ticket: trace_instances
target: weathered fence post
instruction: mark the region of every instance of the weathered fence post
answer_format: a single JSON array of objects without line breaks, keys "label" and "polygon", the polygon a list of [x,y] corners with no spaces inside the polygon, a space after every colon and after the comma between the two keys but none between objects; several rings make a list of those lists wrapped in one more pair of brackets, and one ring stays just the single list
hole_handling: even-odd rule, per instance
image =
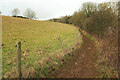
[{"label": "weathered fence post", "polygon": [[62,43],[60,36],[58,39],[62,47],[63,50],[64,48],[64,47]]},{"label": "weathered fence post", "polygon": [[76,40],[78,44],[78,35],[77,33]]},{"label": "weathered fence post", "polygon": [[17,49],[17,64],[18,76],[20,79],[22,77],[21,66],[21,42],[18,42]]},{"label": "weathered fence post", "polygon": [[77,43],[79,43],[80,33],[81,32],[77,33],[77,38],[76,36]]}]

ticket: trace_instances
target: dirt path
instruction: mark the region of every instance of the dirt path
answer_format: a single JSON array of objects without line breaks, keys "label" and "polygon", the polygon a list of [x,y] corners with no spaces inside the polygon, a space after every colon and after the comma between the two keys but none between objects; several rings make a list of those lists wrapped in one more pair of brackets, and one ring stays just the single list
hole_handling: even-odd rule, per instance
[{"label": "dirt path", "polygon": [[83,34],[84,43],[82,47],[80,48],[82,49],[77,50],[73,58],[66,62],[66,64],[63,64],[63,67],[61,67],[59,72],[53,76],[56,78],[96,78],[97,76],[96,68],[95,67],[95,63],[97,59],[96,50],[94,42],[85,36]]}]

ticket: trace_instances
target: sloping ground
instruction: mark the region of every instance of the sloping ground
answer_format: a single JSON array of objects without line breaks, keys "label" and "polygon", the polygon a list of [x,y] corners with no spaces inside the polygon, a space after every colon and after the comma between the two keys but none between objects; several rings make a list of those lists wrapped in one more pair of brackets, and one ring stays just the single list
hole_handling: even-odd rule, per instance
[{"label": "sloping ground", "polygon": [[93,37],[91,37],[87,35],[83,35],[84,42],[81,48],[82,49],[78,49],[77,52],[75,52],[74,56],[69,60],[63,63],[65,64],[61,67],[61,68],[58,73],[50,76],[50,77],[59,78],[119,78],[118,73],[119,68],[118,67],[118,33],[117,29],[113,30],[108,30],[108,32],[106,32],[102,38],[102,39],[97,38],[97,41],[96,39],[94,43],[93,41],[95,40],[91,39],[93,40],[89,39]]},{"label": "sloping ground", "polygon": [[99,51],[98,54],[99,58],[98,56],[97,67],[99,71],[99,73],[101,77],[110,78],[118,78],[118,69],[119,71],[118,66],[118,29],[114,29],[116,30],[109,30],[103,35],[102,39],[99,39],[99,43],[98,50]]},{"label": "sloping ground", "polygon": [[[17,77],[16,73],[17,75],[17,63],[16,59],[17,53],[16,55],[17,46],[16,46],[18,41],[21,41],[22,45],[22,59],[21,57],[22,63],[22,70],[23,76],[24,78],[31,77],[31,76],[36,78],[37,77],[46,76],[48,69],[49,66],[51,65],[58,64],[58,59],[64,57],[64,55],[63,50],[61,45],[63,45],[65,51],[66,49],[70,51],[73,46],[76,45],[78,37],[79,32],[77,28],[75,26],[59,23],[58,23],[47,21],[30,20],[28,19],[17,18],[6,16],[2,16],[2,44],[0,44],[0,47],[2,47],[2,69],[3,77],[8,78],[15,78]],[[58,39],[59,37],[61,40],[61,44],[60,41]],[[80,40],[80,35],[79,38]],[[38,72],[40,73],[37,73]]]},{"label": "sloping ground", "polygon": [[98,57],[96,53],[97,53],[96,46],[95,48],[95,43],[90,39],[87,37],[83,35],[83,40],[84,42],[82,47],[80,48],[82,49],[77,50],[74,55],[73,58],[72,58],[68,61],[65,62],[63,66],[62,66],[57,74],[51,76],[49,77],[60,78],[96,78],[98,75],[95,65],[96,62]]}]

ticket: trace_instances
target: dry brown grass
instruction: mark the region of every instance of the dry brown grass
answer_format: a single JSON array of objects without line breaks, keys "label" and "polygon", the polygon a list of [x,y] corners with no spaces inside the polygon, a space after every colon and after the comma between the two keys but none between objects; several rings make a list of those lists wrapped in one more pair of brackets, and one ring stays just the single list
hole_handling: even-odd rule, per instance
[{"label": "dry brown grass", "polygon": [[101,75],[101,77],[112,78],[118,78],[118,30],[109,30],[108,33],[107,31],[103,37],[103,39],[99,39],[98,54],[99,58],[97,63],[98,71]]}]

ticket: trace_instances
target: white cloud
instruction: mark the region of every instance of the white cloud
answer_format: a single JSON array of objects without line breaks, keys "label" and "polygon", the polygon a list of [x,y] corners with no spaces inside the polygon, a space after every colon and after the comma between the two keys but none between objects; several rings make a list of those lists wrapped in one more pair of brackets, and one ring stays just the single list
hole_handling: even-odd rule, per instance
[{"label": "white cloud", "polygon": [[36,12],[38,18],[41,19],[46,19],[56,17],[67,15],[73,14],[72,13],[80,8],[83,2],[96,2],[98,3],[108,1],[110,0],[2,0],[0,3],[0,10],[1,10],[3,14],[7,15],[11,15],[11,11],[15,8],[18,8],[19,9],[21,13],[20,15],[22,15],[24,12],[26,8],[30,8],[34,11]]}]

